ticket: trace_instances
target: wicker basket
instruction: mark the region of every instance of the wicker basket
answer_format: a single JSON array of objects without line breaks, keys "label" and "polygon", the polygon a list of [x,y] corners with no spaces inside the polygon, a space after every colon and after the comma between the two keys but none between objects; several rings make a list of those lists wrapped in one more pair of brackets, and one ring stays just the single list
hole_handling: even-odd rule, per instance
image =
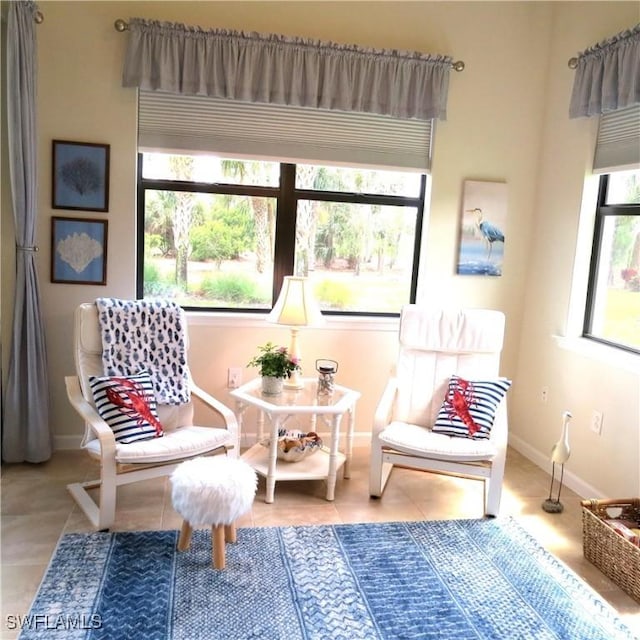
[{"label": "wicker basket", "polygon": [[602,520],[632,520],[640,523],[640,499],[582,500],[583,537],[583,555],[622,589],[640,603],[640,548],[624,538]]}]

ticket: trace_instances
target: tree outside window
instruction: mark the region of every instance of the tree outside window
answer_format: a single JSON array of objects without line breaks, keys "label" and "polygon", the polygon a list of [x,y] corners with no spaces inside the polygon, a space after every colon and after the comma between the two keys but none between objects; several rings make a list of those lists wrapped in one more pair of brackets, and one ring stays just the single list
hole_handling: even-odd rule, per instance
[{"label": "tree outside window", "polygon": [[139,222],[144,229],[141,267],[138,274],[138,296],[168,296],[187,308],[227,310],[261,310],[271,308],[285,274],[309,276],[323,310],[330,313],[398,315],[402,305],[414,301],[426,177],[415,173],[218,158],[213,156],[197,156],[142,153],[139,186]]},{"label": "tree outside window", "polygon": [[584,336],[632,351],[640,352],[640,171],[624,171],[601,176],[595,225],[594,238],[584,330]]}]

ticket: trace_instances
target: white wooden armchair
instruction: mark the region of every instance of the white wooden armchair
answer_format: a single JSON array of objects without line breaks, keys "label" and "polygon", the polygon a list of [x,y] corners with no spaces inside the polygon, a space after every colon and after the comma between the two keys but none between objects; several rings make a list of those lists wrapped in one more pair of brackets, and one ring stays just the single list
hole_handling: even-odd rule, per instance
[{"label": "white wooden armchair", "polygon": [[[87,517],[98,530],[107,530],[115,521],[117,486],[171,474],[178,464],[187,459],[197,456],[229,453],[233,458],[238,456],[238,430],[235,415],[229,408],[196,385],[189,374],[190,402],[180,405],[157,405],[158,417],[164,429],[163,437],[123,444],[116,441],[113,430],[100,416],[96,408],[89,382],[90,376],[103,376],[102,341],[96,303],[83,303],[76,310],[74,320],[74,352],[77,375],[65,377],[68,399],[85,423],[85,434],[82,445],[89,455],[100,464],[100,478],[92,481],[69,484],[68,490]],[[196,397],[221,417],[222,427],[193,426],[194,411],[193,401]],[[90,489],[99,489],[99,499],[95,501],[89,493]]]},{"label": "white wooden armchair", "polygon": [[505,463],[508,431],[506,397],[499,401],[488,440],[449,436],[432,430],[449,389],[450,376],[457,375],[468,380],[497,379],[504,332],[505,318],[501,312],[490,310],[461,310],[453,311],[433,310],[415,305],[408,305],[402,309],[399,334],[399,348],[395,376],[388,381],[374,416],[370,460],[370,496],[381,497],[394,465],[424,470],[454,474],[485,481],[485,514],[491,516],[498,516]]}]

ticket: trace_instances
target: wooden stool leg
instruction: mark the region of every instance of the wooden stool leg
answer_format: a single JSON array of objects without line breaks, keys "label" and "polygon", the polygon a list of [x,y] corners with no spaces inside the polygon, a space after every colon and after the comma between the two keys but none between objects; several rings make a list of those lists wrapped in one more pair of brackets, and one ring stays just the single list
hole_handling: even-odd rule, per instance
[{"label": "wooden stool leg", "polygon": [[190,548],[192,529],[191,525],[184,519],[182,525],[177,547],[178,551],[184,551]]},{"label": "wooden stool leg", "polygon": [[225,568],[225,525],[214,525],[211,532],[213,564],[214,568],[221,570]]},{"label": "wooden stool leg", "polygon": [[225,538],[226,542],[233,543],[237,541],[235,522],[225,525]]}]

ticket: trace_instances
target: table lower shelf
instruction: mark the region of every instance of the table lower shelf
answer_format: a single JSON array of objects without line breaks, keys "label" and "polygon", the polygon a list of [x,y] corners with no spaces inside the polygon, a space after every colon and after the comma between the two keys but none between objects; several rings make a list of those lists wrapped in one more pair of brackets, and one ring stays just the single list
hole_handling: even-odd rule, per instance
[{"label": "table lower shelf", "polygon": [[[322,447],[314,454],[298,462],[289,462],[277,459],[276,469],[274,477],[276,481],[322,479],[328,478],[329,468],[329,451],[328,447]],[[268,477],[269,449],[260,444],[255,444],[241,456],[257,473],[264,477]],[[345,454],[338,452],[336,456],[336,471],[340,470],[346,459]]]}]

